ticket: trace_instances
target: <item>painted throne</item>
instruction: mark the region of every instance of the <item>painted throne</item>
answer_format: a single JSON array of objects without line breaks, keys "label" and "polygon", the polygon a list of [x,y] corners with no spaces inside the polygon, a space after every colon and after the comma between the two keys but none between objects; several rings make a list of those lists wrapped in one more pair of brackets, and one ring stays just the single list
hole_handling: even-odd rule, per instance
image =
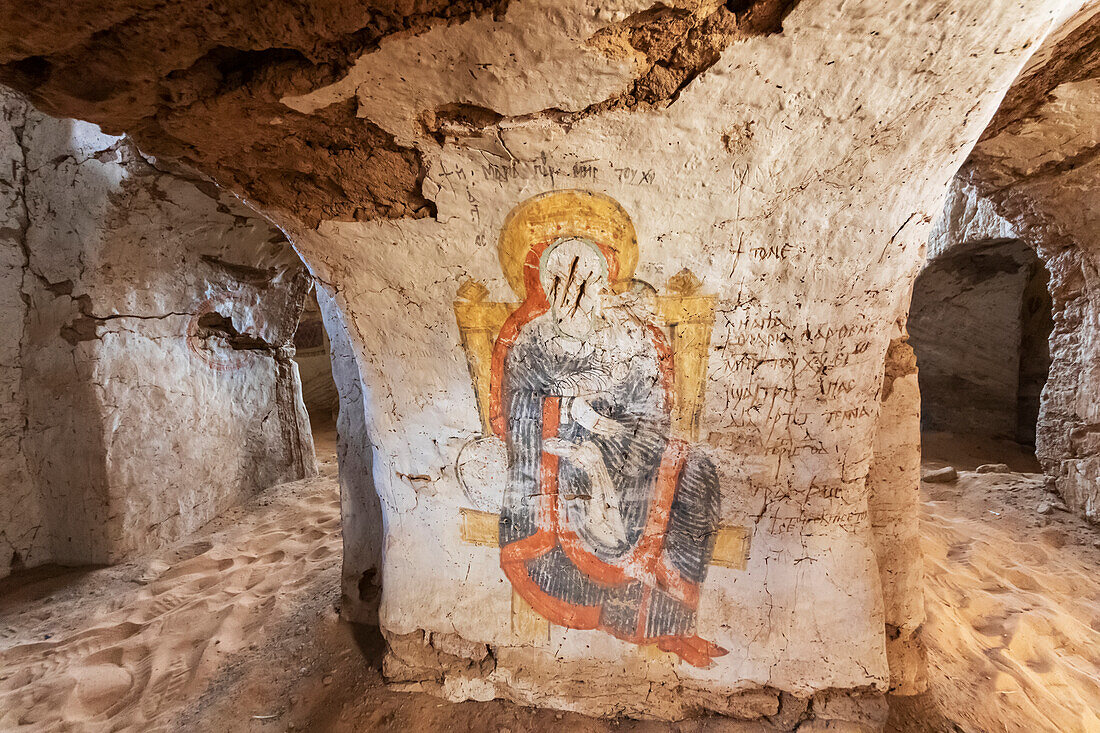
[{"label": "painted throne", "polygon": [[[699,419],[704,399],[712,328],[715,320],[716,296],[700,294],[701,281],[686,268],[669,280],[667,292],[657,296],[658,323],[666,329],[672,353],[674,377],[674,399],[672,417],[672,434],[693,443],[699,438]],[[491,366],[494,345],[504,323],[520,304],[516,302],[493,302],[488,300],[488,289],[481,283],[469,279],[459,289],[453,306],[475,393],[483,437],[492,435],[490,410]],[[744,527],[723,526],[719,530],[710,565],[743,570],[747,561],[749,534]],[[467,543],[495,548],[499,546],[499,516],[495,513],[464,507],[461,511],[461,537]],[[512,606],[512,630],[521,643],[543,643],[548,638],[549,624],[513,591]]]}]

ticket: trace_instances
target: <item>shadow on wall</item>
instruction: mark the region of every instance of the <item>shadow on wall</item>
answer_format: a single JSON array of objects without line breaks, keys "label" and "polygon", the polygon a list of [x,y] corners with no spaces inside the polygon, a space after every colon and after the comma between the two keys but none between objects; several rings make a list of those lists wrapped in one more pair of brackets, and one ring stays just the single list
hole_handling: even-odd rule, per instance
[{"label": "shadow on wall", "polygon": [[1041,393],[1051,365],[1048,341],[1052,326],[1049,274],[1032,249],[1016,238],[963,243],[928,263],[915,282],[909,324],[910,341],[918,357],[920,390],[922,397],[922,429],[1011,440],[1034,448]]},{"label": "shadow on wall", "polygon": [[372,425],[367,411],[368,391],[360,369],[351,330],[333,295],[316,285],[313,291],[322,319],[323,333],[330,356],[330,376],[337,390],[337,449],[341,498],[341,522],[343,538],[342,592],[341,613],[347,621],[377,626],[382,584],[382,554],[385,532],[381,501],[375,486],[373,446],[369,435]]}]

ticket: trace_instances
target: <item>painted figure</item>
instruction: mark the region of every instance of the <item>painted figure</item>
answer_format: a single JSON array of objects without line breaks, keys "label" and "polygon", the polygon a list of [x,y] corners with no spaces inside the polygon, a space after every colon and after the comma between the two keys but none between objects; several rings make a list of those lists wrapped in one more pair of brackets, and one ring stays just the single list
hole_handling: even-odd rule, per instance
[{"label": "painted figure", "polygon": [[617,279],[618,250],[592,237],[566,235],[531,243],[524,264],[525,300],[501,328],[492,353],[491,427],[507,443],[508,475],[499,526],[502,568],[518,593],[541,615],[557,625],[578,629],[599,629],[636,644],[653,644],[698,667],[727,652],[694,634],[700,587],[713,551],[719,518],[719,487],[716,469],[708,458],[672,434],[673,374],[671,355],[664,333],[655,325],[653,288],[640,282]]}]

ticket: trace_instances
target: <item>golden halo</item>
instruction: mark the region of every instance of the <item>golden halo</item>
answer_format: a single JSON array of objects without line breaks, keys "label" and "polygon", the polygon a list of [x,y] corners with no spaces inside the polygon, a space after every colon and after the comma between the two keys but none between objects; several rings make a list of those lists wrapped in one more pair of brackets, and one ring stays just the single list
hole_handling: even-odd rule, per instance
[{"label": "golden halo", "polygon": [[519,203],[507,216],[500,233],[498,252],[502,270],[511,287],[521,300],[525,300],[524,266],[531,248],[535,243],[552,241],[564,237],[582,237],[610,249],[617,262],[617,273],[611,285],[615,286],[632,279],[638,262],[638,245],[634,226],[628,214],[618,202],[605,194],[573,189],[544,192]]}]

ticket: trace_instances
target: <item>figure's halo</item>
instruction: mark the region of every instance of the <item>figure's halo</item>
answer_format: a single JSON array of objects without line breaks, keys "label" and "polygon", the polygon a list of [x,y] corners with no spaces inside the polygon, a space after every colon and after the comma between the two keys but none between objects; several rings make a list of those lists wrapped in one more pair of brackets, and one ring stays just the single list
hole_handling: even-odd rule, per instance
[{"label": "figure's halo", "polygon": [[498,252],[502,270],[513,291],[524,301],[526,294],[524,268],[530,249],[537,243],[545,244],[564,237],[580,237],[588,239],[610,251],[617,262],[608,266],[615,274],[611,286],[615,287],[632,279],[638,262],[638,244],[635,230],[629,215],[617,201],[605,194],[575,189],[565,189],[545,192],[527,199],[519,204],[508,214],[500,233]]}]

